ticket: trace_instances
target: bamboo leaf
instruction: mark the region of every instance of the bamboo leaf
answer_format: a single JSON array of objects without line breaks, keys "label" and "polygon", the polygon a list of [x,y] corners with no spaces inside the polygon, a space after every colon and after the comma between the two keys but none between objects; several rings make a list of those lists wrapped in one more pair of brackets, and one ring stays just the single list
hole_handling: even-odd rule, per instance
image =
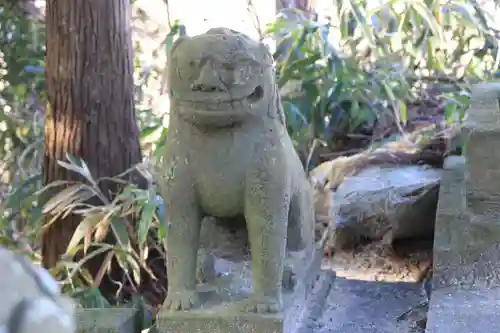
[{"label": "bamboo leaf", "polygon": [[79,194],[85,189],[81,184],[77,184],[64,189],[58,193],[47,202],[44,206],[42,211],[44,214],[52,212],[57,210],[59,206],[65,207],[79,199]]},{"label": "bamboo leaf", "polygon": [[110,210],[109,212],[104,215],[100,222],[97,226],[95,233],[95,240],[98,242],[102,242],[105,238],[108,232],[110,224],[110,219],[114,211],[115,210]]},{"label": "bamboo leaf", "polygon": [[111,227],[119,245],[123,247],[127,245],[129,241],[129,235],[126,229],[123,219],[115,217],[114,216],[111,220]]},{"label": "bamboo leaf", "polygon": [[138,228],[138,238],[139,246],[142,246],[146,242],[149,231],[152,225],[153,220],[157,206],[155,200],[151,199],[146,202],[141,211]]},{"label": "bamboo leaf", "polygon": [[[85,236],[92,232],[94,227],[100,222],[103,217],[103,214],[89,214],[83,219],[77,227],[67,247],[66,253],[71,253],[72,249],[76,247]],[[85,245],[88,246],[90,242]]]},{"label": "bamboo leaf", "polygon": [[434,36],[435,36],[442,40],[443,38],[442,30],[436,20],[432,11],[421,2],[419,1],[413,1],[411,4],[412,9],[414,10],[424,23],[424,26],[431,30]]},{"label": "bamboo leaf", "polygon": [[399,101],[399,110],[400,119],[404,126],[405,125],[406,125],[408,120],[407,111],[407,105],[403,101]]},{"label": "bamboo leaf", "polygon": [[35,192],[35,195],[38,196],[52,188],[57,187],[69,185],[77,183],[79,183],[80,182],[61,180],[56,180],[46,185],[42,188]]}]

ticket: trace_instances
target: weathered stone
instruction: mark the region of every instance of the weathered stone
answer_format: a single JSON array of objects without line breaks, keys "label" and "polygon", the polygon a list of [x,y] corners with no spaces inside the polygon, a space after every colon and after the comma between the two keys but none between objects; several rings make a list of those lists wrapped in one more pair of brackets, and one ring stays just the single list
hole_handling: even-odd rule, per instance
[{"label": "weathered stone", "polygon": [[308,286],[302,285],[294,290],[283,290],[284,308],[281,313],[247,313],[236,311],[227,306],[230,302],[245,299],[251,290],[250,276],[251,270],[248,262],[236,264],[220,259],[216,259],[217,272],[227,269],[224,274],[210,284],[199,285],[198,290],[203,307],[180,312],[166,311],[159,312],[156,324],[159,333],[189,333],[193,332],[244,333],[309,333],[315,322],[322,314],[327,296],[335,278],[335,274],[330,271],[323,271],[319,273],[314,273],[310,278],[315,280]]},{"label": "weathered stone", "polygon": [[495,333],[500,331],[500,321],[495,319],[500,311],[500,289],[485,290],[481,288],[477,289],[469,289],[465,290],[458,287],[449,287],[434,291],[429,311],[426,330],[426,333],[469,333],[476,332]]},{"label": "weathered stone", "polygon": [[436,223],[434,250],[434,276],[433,280],[434,288],[439,288],[452,285],[471,286],[477,285],[490,286],[498,283],[491,274],[498,270],[491,265],[496,265],[495,261],[496,251],[495,246],[500,235],[500,224],[488,222],[483,219],[475,219],[473,214],[469,210],[470,203],[465,201],[466,197],[466,159],[462,157],[451,157],[446,160],[442,181]]},{"label": "weathered stone", "polygon": [[76,326],[74,318],[74,305],[71,299],[60,294],[59,286],[46,270],[34,264],[21,255],[15,254],[0,246],[0,271],[4,273],[0,281],[0,332],[11,333],[71,333],[76,331]]},{"label": "weathered stone", "polygon": [[391,242],[396,239],[419,237],[432,237],[434,230],[434,219],[438,197],[440,174],[439,170],[417,166],[391,167],[381,167],[375,166],[363,170],[355,176],[347,177],[334,194],[331,216],[335,216],[336,222],[332,247],[339,249],[355,246],[359,239],[367,239],[376,240],[383,239]]},{"label": "weathered stone", "polygon": [[466,187],[468,195],[479,200],[483,200],[498,202],[498,181],[500,174],[498,167],[500,164],[500,155],[494,153],[498,148],[498,144],[500,141],[500,112],[499,108],[500,94],[500,83],[485,83],[483,84],[478,84],[473,87],[470,107],[464,125],[463,131],[467,141],[467,147],[468,173],[466,179]]},{"label": "weathered stone", "polygon": [[500,98],[500,84],[479,84],[473,87],[470,109],[468,111],[464,131],[468,139],[466,157],[449,157],[445,162],[445,169],[442,177],[435,232],[433,289],[427,328],[427,332],[437,333],[458,332],[497,332],[500,327],[500,321],[496,321],[492,315],[498,313],[500,286],[500,216],[499,177],[500,156],[494,153],[500,142],[499,102]]},{"label": "weathered stone", "polygon": [[[467,132],[488,132],[492,131],[495,132],[499,130],[500,118],[499,108],[500,92],[500,83],[493,83],[490,82],[486,83],[475,84],[472,88],[472,96],[465,123],[465,128]],[[468,149],[468,154],[475,154],[475,152]]]},{"label": "weathered stone", "polygon": [[160,317],[157,324],[161,333],[203,333],[207,332],[220,333],[230,333],[234,332],[243,333],[283,333],[283,319],[282,314],[265,314],[245,313],[236,315],[219,311],[214,314],[212,311],[191,311],[188,313],[180,312]]},{"label": "weathered stone", "polygon": [[[312,190],[288,133],[274,75],[273,60],[266,46],[238,32],[223,28],[215,28],[202,35],[191,37],[181,37],[173,45],[169,60],[169,92],[171,111],[164,166],[159,181],[165,204],[167,227],[168,291],[167,298],[159,316],[159,331],[181,330],[186,333],[195,332],[200,328],[220,324],[219,331],[239,326],[262,331],[284,329],[287,316],[295,307],[309,299],[311,286],[320,270],[322,252],[314,247],[314,212]],[[291,280],[291,274],[286,274],[288,264],[296,275],[297,286],[286,282]],[[205,265],[207,258],[213,258],[215,269]],[[225,324],[228,315],[234,317],[234,322]],[[197,285],[196,276],[202,281],[208,280],[206,284]],[[197,254],[204,259],[197,263]],[[181,314],[177,310],[191,310]],[[290,288],[283,288],[283,281]]]},{"label": "weathered stone", "polygon": [[314,331],[311,330],[307,333],[328,333],[332,332],[351,333],[359,333],[364,332],[381,333],[408,332],[408,323],[404,321],[398,322],[396,318],[419,303],[424,299],[420,291],[420,286],[415,283],[387,283],[371,281],[351,280],[338,277],[335,281],[327,300],[322,318],[316,322],[318,326]]},{"label": "weathered stone", "polygon": [[133,308],[107,308],[99,309],[78,309],[76,314],[78,333],[136,333],[137,329],[135,321],[137,310]]}]

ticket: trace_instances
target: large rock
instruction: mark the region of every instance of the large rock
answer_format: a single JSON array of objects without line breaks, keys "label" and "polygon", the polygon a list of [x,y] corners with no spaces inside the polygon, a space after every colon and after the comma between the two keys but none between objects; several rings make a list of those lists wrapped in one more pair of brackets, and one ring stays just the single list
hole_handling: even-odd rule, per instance
[{"label": "large rock", "polygon": [[72,333],[77,331],[74,317],[74,306],[72,300],[61,295],[57,283],[46,270],[32,263],[23,256],[15,254],[4,248],[0,248],[0,270],[2,274],[0,281],[0,332],[11,333]]},{"label": "large rock", "polygon": [[354,246],[361,240],[378,240],[382,239],[390,243],[396,239],[420,237],[433,237],[435,214],[437,204],[440,179],[440,170],[419,166],[381,167],[376,166],[361,170],[357,175],[345,178],[333,195],[330,217],[335,219],[333,238],[330,245],[335,249],[343,249]]}]

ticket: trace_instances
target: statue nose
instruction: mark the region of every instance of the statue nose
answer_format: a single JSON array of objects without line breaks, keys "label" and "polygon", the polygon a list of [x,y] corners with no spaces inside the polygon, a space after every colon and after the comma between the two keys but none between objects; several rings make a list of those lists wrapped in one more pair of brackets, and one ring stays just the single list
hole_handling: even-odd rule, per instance
[{"label": "statue nose", "polygon": [[197,79],[193,83],[191,87],[193,91],[210,92],[227,92],[227,89],[224,83],[221,79],[217,72],[212,65],[210,61],[207,61],[203,66],[201,70],[200,74]]}]

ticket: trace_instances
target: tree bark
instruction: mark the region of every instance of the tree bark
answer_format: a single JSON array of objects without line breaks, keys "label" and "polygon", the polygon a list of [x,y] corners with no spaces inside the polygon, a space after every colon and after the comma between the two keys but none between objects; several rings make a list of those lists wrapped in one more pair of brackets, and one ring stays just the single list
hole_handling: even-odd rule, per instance
[{"label": "tree bark", "polygon": [[289,8],[295,8],[301,10],[305,12],[310,12],[312,9],[312,0],[277,0],[277,5],[278,9]]},{"label": "tree bark", "polygon": [[[130,0],[48,0],[46,10],[46,79],[48,94],[48,103],[44,128],[45,144],[43,167],[44,183],[48,184],[56,180],[81,180],[76,174],[59,166],[56,160],[66,160],[66,153],[82,158],[88,165],[94,178],[115,176],[141,161],[141,152],[139,142],[139,131],[135,120],[134,97],[133,66],[130,15]],[[77,216],[71,215],[66,218],[58,220],[45,230],[42,240],[43,267],[50,268],[54,266],[64,252],[80,220]],[[101,292],[108,295],[116,291],[117,286],[106,279],[102,281]],[[95,277],[102,260],[102,256],[89,263],[88,268]],[[110,183],[103,183],[101,188],[107,195],[118,190]]]}]

